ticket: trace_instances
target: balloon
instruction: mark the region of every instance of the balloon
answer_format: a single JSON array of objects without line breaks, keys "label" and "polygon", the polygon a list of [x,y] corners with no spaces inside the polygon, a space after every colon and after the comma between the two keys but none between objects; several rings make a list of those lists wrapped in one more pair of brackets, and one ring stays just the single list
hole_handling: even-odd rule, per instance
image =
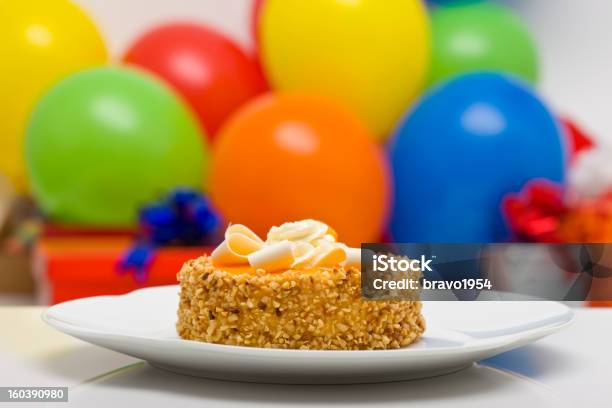
[{"label": "balloon", "polygon": [[1,40],[0,67],[0,110],[3,114],[0,123],[0,173],[5,173],[17,189],[21,192],[27,191],[27,183],[23,152],[23,139],[28,116],[36,101],[48,87],[58,80],[75,71],[88,67],[105,63],[107,59],[107,50],[95,25],[82,10],[67,0],[22,0],[18,1],[0,1],[0,36]]},{"label": "balloon", "polygon": [[105,226],[128,226],[136,221],[138,209],[176,187],[202,188],[207,161],[207,152],[195,120],[173,92],[155,79],[134,70],[118,68],[96,68],[72,75],[53,87],[36,106],[29,124],[26,140],[26,159],[35,197],[47,215],[59,222]]},{"label": "balloon", "polygon": [[386,219],[390,192],[387,164],[378,146],[373,143],[367,129],[352,113],[333,102],[318,96],[302,94],[270,94],[259,98],[242,109],[231,119],[217,140],[214,149],[211,183],[211,198],[228,222],[243,223],[264,236],[271,226],[307,218],[318,219],[327,223],[338,232],[340,240],[352,245],[379,240]]},{"label": "balloon", "polygon": [[230,114],[243,104],[266,89],[265,83],[254,60],[250,58],[233,42],[215,31],[199,25],[183,23],[175,23],[162,26],[148,32],[131,46],[124,57],[125,62],[136,65],[156,74],[174,86],[196,112],[201,124],[211,139],[215,136],[219,128]]},{"label": "balloon", "polygon": [[259,31],[263,66],[269,81],[275,89],[286,91],[310,91],[319,93],[341,102],[358,114],[378,139],[386,138],[389,132],[424,84],[429,56],[429,33],[428,20],[424,6],[420,0],[359,0],[349,1],[327,0],[266,0],[262,12]]},{"label": "balloon", "polygon": [[521,81],[503,74],[490,72],[477,72],[460,76],[435,88],[423,98],[401,123],[390,147],[393,172],[396,184],[395,203],[391,226],[395,239],[400,242],[470,242],[485,243],[508,239],[508,234],[501,215],[500,204],[504,194],[519,191],[528,180],[542,178],[561,183],[565,178],[564,149],[560,128],[552,115],[532,91]]},{"label": "balloon", "polygon": [[491,70],[502,71],[514,74],[535,83],[538,76],[538,58],[535,44],[527,28],[520,19],[509,10],[494,4],[482,3],[457,7],[441,7],[434,9],[431,13],[432,43],[432,56],[428,82],[433,83],[457,74],[475,70]]},{"label": "balloon", "polygon": [[595,145],[592,138],[573,121],[567,118],[561,118],[560,120],[566,135],[567,144],[569,148],[570,159],[573,160],[582,152],[591,149]]}]

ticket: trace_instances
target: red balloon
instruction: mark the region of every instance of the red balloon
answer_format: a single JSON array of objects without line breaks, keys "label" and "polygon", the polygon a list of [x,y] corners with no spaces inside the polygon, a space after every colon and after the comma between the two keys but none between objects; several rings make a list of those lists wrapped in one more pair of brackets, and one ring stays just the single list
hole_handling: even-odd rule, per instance
[{"label": "red balloon", "polygon": [[126,63],[137,65],[161,77],[173,86],[186,100],[194,110],[211,140],[229,115],[246,102],[266,90],[265,82],[255,60],[246,55],[235,43],[217,32],[203,26],[187,23],[176,23],[162,26],[148,32],[131,46],[124,57]]},{"label": "red balloon", "polygon": [[579,127],[571,120],[567,118],[561,118],[560,120],[565,130],[567,137],[568,147],[569,145],[570,160],[572,160],[581,152],[589,149],[593,147],[594,145],[593,139],[589,136]]}]

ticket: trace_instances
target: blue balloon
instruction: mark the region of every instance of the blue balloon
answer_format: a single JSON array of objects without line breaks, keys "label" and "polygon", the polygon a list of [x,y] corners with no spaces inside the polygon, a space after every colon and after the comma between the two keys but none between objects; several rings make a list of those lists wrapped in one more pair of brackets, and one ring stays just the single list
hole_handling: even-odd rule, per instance
[{"label": "blue balloon", "polygon": [[540,178],[563,183],[565,176],[565,151],[560,127],[553,116],[526,83],[508,75],[494,72],[474,72],[455,77],[430,90],[403,120],[390,144],[391,163],[396,186],[391,228],[394,239],[399,242],[423,242],[442,243],[463,242],[484,243],[505,241],[510,237],[500,209],[503,195],[520,190],[528,180]]}]

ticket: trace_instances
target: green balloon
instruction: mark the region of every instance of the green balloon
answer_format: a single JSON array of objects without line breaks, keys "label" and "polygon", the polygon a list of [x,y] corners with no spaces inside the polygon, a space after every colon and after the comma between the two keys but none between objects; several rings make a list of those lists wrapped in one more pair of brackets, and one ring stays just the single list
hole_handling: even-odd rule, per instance
[{"label": "green balloon", "polygon": [[204,137],[190,112],[170,89],[149,75],[130,69],[106,67],[83,71],[66,78],[51,89],[38,103],[31,116],[25,141],[26,161],[34,195],[44,212],[55,221],[96,226],[120,227],[133,225],[138,216],[138,210],[176,187],[202,189],[209,159]]},{"label": "green balloon", "polygon": [[432,84],[441,80],[464,72],[476,70],[491,70],[512,73],[534,83],[538,77],[538,59],[535,44],[527,28],[519,18],[506,8],[491,3],[479,3],[453,7],[438,7],[431,12],[432,50],[429,83]]}]

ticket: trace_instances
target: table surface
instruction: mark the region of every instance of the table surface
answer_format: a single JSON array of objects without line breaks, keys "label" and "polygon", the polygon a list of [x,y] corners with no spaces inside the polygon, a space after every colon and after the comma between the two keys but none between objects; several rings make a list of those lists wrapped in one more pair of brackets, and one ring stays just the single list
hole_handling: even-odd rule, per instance
[{"label": "table surface", "polygon": [[39,307],[0,307],[0,386],[67,386],[71,389],[69,406],[128,406],[137,402],[144,405],[165,407],[178,402],[177,406],[249,406],[411,406],[492,407],[515,407],[524,405],[604,407],[612,405],[612,309],[576,309],[576,321],[566,330],[532,344],[484,361],[460,373],[424,380],[383,384],[336,386],[296,386],[236,383],[187,377],[160,371],[139,360],[77,340],[54,330],[41,321],[40,315],[44,309]]}]

